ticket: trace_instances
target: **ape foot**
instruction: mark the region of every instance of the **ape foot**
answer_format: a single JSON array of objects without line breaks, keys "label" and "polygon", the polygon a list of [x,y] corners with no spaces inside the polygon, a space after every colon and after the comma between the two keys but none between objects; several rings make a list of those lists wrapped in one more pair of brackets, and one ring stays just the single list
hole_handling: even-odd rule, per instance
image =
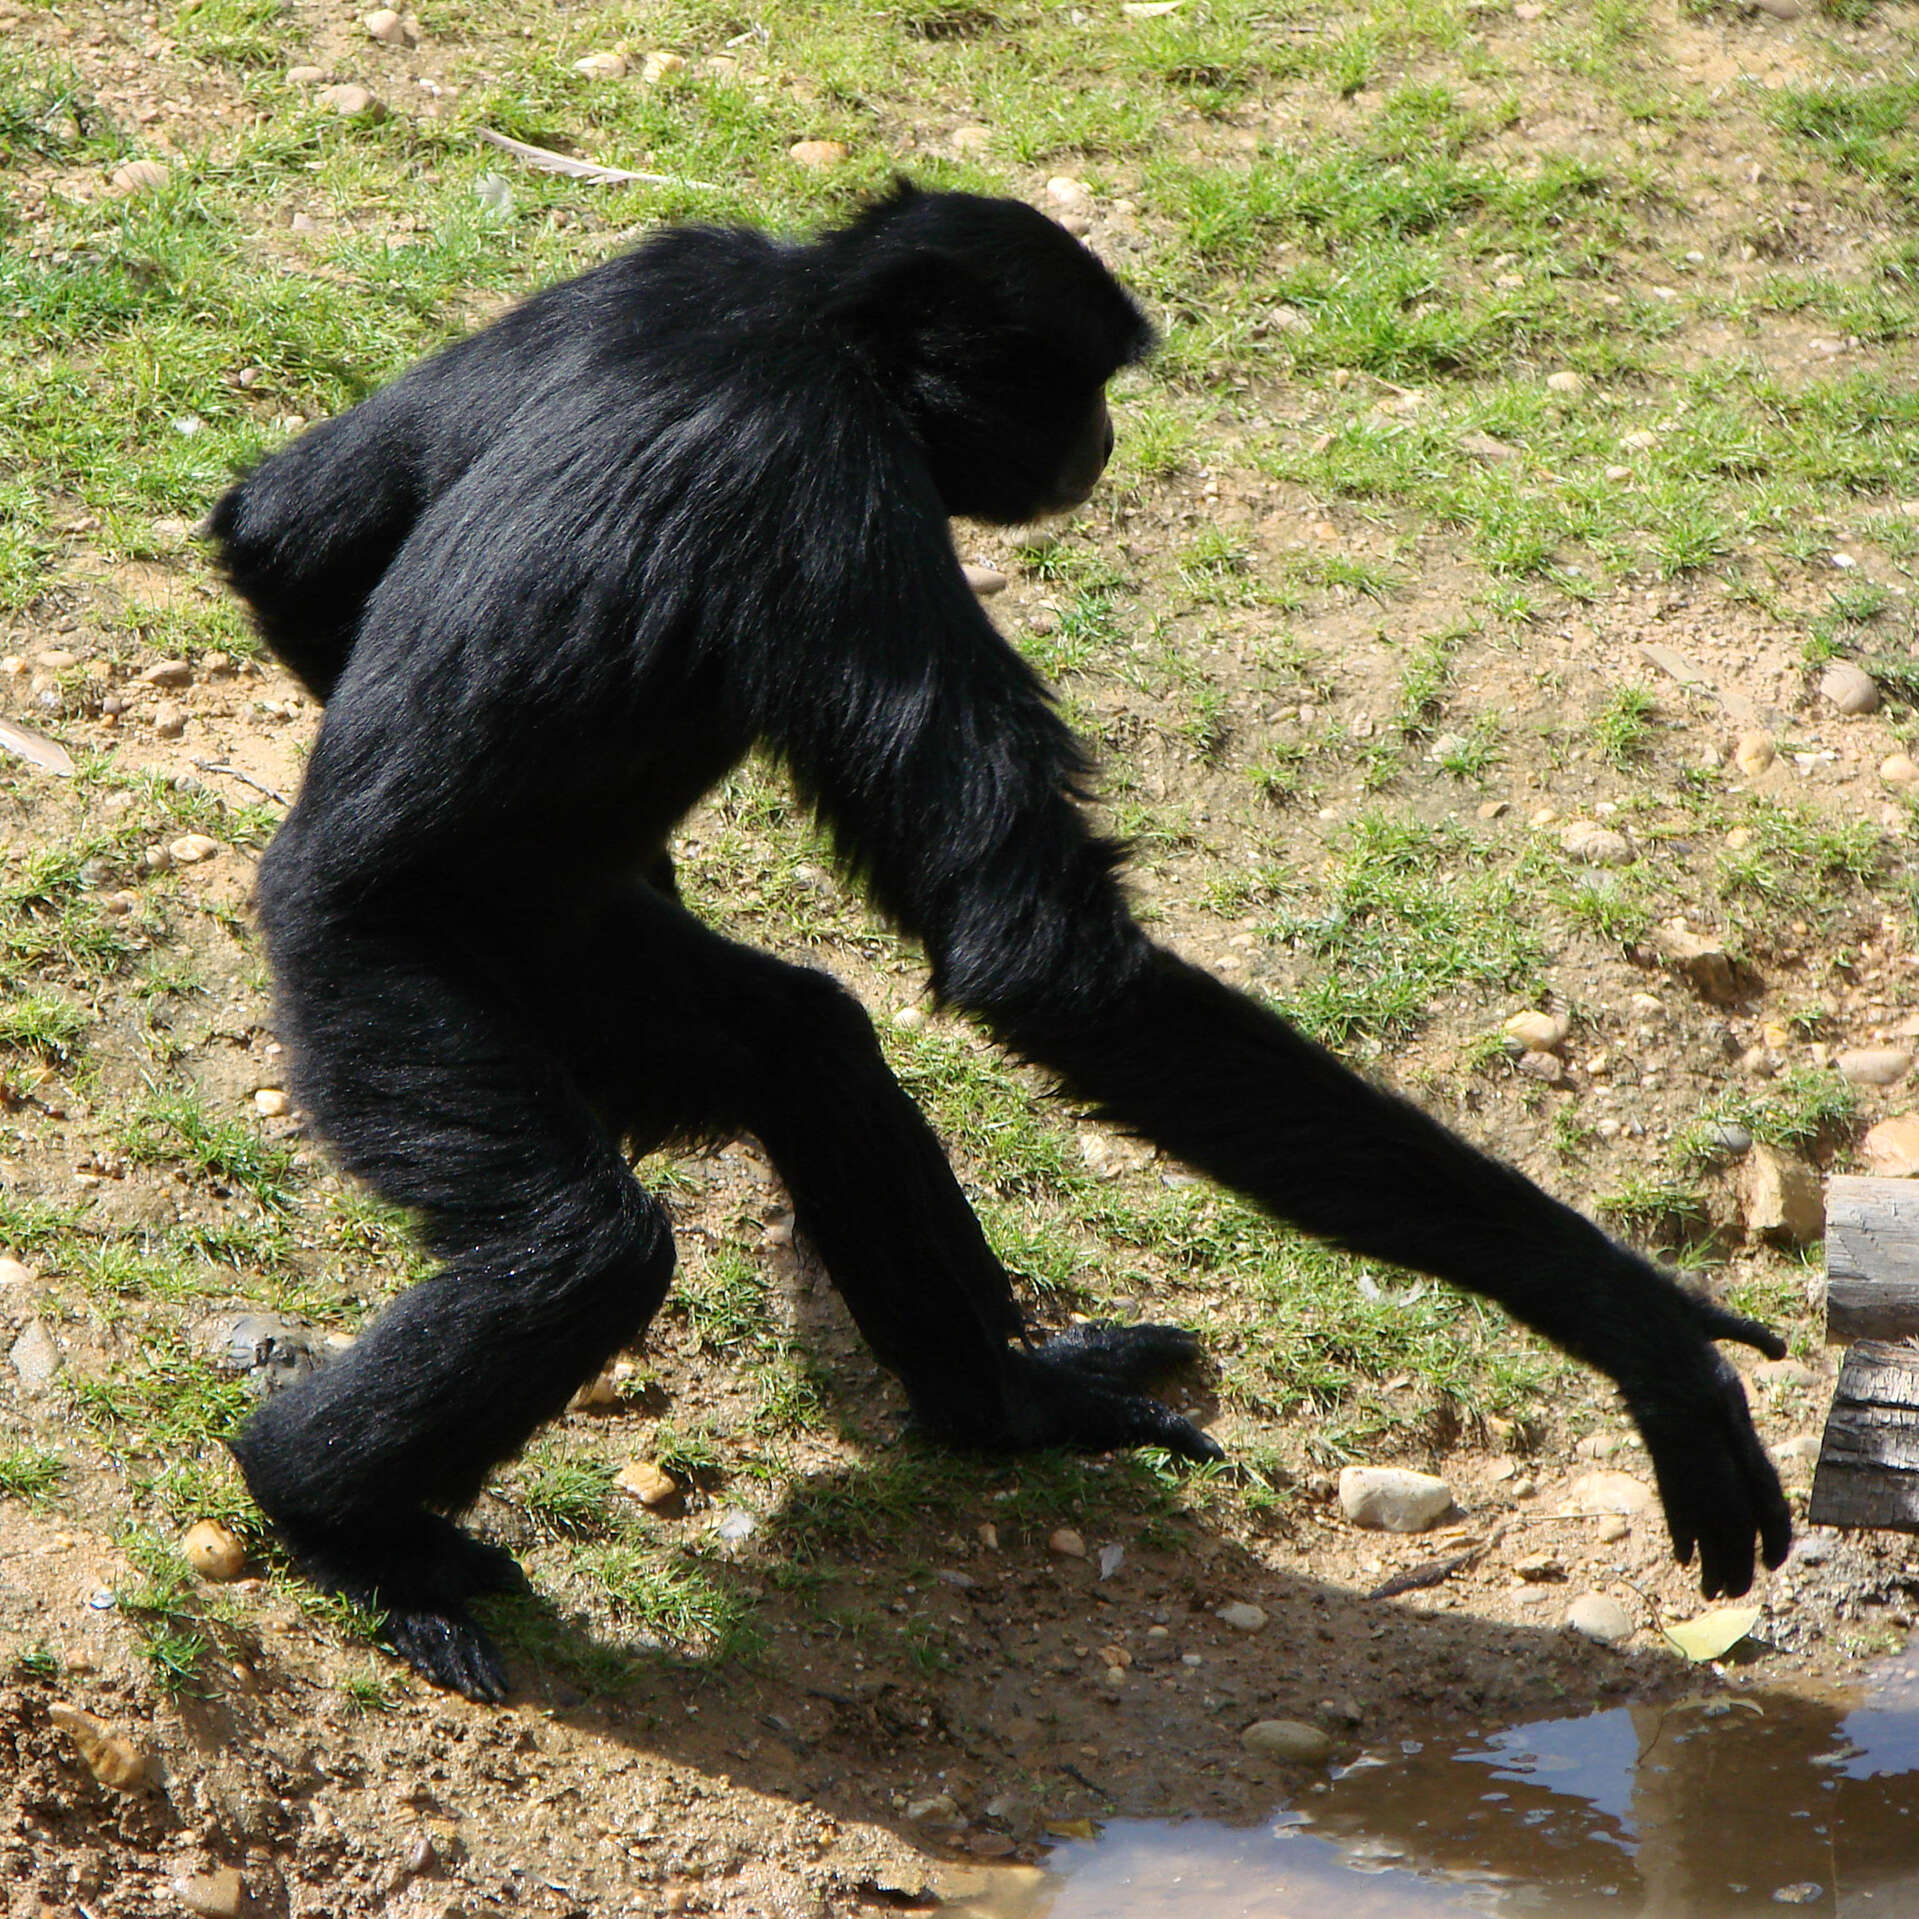
[{"label": "ape foot", "polygon": [[1058,1446],[1095,1451],[1154,1446],[1196,1462],[1209,1463],[1225,1457],[1218,1443],[1190,1421],[1137,1390],[1155,1378],[1200,1356],[1200,1342],[1185,1329],[1161,1325],[1122,1326],[1098,1321],[1082,1325],[1037,1346],[1014,1352],[1006,1433],[992,1443],[1013,1451]]},{"label": "ape foot", "polygon": [[500,1703],[507,1695],[506,1675],[496,1649],[466,1609],[471,1598],[526,1590],[526,1575],[509,1552],[472,1537],[441,1515],[420,1511],[397,1521],[387,1518],[366,1530],[314,1529],[276,1520],[298,1568],[313,1584],[383,1614],[382,1635],[394,1652],[430,1681],[481,1703]]}]

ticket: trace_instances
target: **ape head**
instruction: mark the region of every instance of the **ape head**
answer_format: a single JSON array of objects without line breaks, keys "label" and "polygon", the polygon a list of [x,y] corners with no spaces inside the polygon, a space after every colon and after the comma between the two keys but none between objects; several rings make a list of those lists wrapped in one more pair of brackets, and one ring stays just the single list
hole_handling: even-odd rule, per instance
[{"label": "ape head", "polygon": [[1019,201],[923,191],[904,183],[826,241],[831,318],[858,340],[920,447],[947,513],[1010,525],[1068,510],[1088,497],[1110,454],[1114,440],[1103,388],[1112,375],[1150,352],[1154,333],[1136,304],[1092,254],[1057,224]]}]

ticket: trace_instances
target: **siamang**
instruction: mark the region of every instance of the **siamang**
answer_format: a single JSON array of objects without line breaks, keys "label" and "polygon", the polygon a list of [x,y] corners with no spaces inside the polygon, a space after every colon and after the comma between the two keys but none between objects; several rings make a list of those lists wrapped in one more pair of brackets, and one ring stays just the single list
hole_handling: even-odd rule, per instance
[{"label": "siamang", "polygon": [[337,1362],[262,1404],[232,1443],[252,1493],[310,1579],[383,1610],[392,1645],[429,1678],[482,1700],[503,1697],[502,1667],[467,1602],[519,1582],[515,1562],[454,1524],[488,1476],[654,1315],[675,1264],[667,1216],[631,1174],[626,1149],[742,1129],[762,1140],[831,1279],[925,1430],[968,1448],[1158,1446],[1197,1461],[1219,1457],[1215,1441],[1142,1390],[1196,1347],[1179,1328],[1094,1324],[1036,1341],[930,1127],[886,1068],[866,1013],[833,979],[717,937],[678,898],[667,844],[677,822],[757,743],[780,758],[881,910],[928,951],[933,989],[1097,1112],[1317,1236],[1475,1290],[1617,1383],[1646,1440],[1678,1556],[1700,1552],[1705,1592],[1738,1594],[1788,1549],[1789,1514],[1719,1337],[1782,1354],[1778,1337],[1695,1296],[1573,1212],[1140,931],[1116,876],[1121,853],[1087,824],[1088,761],[1040,682],[980,611],[955,559],[948,516],[1021,524],[1085,500],[1113,446],[1104,386],[1153,344],[1141,310],[1085,247],[1023,203],[900,187],[809,244],[708,227],[673,230],[531,300],[260,463],[217,503],[208,530],[272,648],[326,706],[300,794],[261,864],[258,895],[298,1097],[344,1166],[415,1217],[442,1271],[403,1294]]}]

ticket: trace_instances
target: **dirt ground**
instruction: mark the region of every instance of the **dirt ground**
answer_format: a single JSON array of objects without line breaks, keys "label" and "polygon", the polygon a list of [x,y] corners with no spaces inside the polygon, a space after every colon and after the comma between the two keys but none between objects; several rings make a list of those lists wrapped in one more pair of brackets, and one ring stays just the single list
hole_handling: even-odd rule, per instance
[{"label": "dirt ground", "polygon": [[[710,1470],[652,1523],[702,1536],[755,1612],[756,1650],[706,1659],[633,1635],[572,1591],[564,1543],[490,1496],[476,1523],[521,1552],[545,1600],[514,1644],[512,1703],[487,1710],[414,1684],[261,1559],[196,1625],[212,1649],[174,1686],[128,1598],[152,1574],[128,1539],[160,1466],[100,1447],[66,1390],[180,1337],[203,1353],[254,1295],[62,1306],[60,1264],[25,1251],[0,1286],[5,1444],[63,1448],[70,1468],[56,1495],[0,1499],[0,1912],[123,1919],[181,1910],[327,1918],[690,1912],[786,1919],[946,1906],[1007,1919],[1044,1910],[1046,1844],[1120,1814],[1253,1820],[1310,1793],[1321,1767],[1275,1765],[1240,1744],[1253,1720],[1300,1719],[1328,1733],[1335,1763],[1396,1740],[1695,1690],[1824,1687],[1906,1636],[1917,1582],[1900,1540],[1815,1534],[1762,1589],[1764,1618],[1736,1660],[1701,1670],[1663,1645],[1657,1626],[1700,1610],[1653,1507],[1582,1513],[1574,1485],[1598,1471],[1649,1478],[1624,1419],[1583,1384],[1519,1419],[1452,1415],[1410,1374],[1380,1384],[1421,1409],[1381,1457],[1444,1473],[1459,1510],[1435,1531],[1402,1539],[1346,1524],[1309,1413],[1280,1422],[1206,1380],[1187,1390],[1230,1451],[1259,1447],[1278,1499],[1213,1498],[1119,1463],[1029,1497],[1019,1468],[961,1461],[923,1511],[881,1497],[896,1413],[749,1141],[683,1160],[670,1199],[683,1246],[744,1246],[770,1278],[770,1307],[858,1412],[794,1438],[784,1463],[810,1499],[871,1500],[848,1549],[801,1569],[756,1556],[793,1494]],[[1727,766],[1738,738],[1763,729],[1786,743],[1749,789],[1887,838],[1881,883],[1800,918],[1794,905],[1743,926],[1736,1003],[1695,993],[1643,942],[1559,927],[1544,935],[1553,999],[1578,1021],[1559,1083],[1487,1075],[1474,1050],[1507,1003],[1450,1004],[1370,1063],[1548,1183],[1577,1197],[1661,1175],[1663,1146],[1751,1063],[1821,1068],[1841,1047],[1899,1043],[1919,1009],[1903,884],[1908,814],[1877,769],[1910,738],[1908,709],[1845,718],[1818,697],[1803,646],[1830,583],[1810,558],[1755,597],[1711,579],[1630,574],[1588,598],[1548,592],[1523,630],[1476,628],[1453,657],[1449,711],[1503,716],[1504,755],[1474,784],[1415,766],[1400,793],[1405,814],[1509,850],[1589,816],[1685,851],[1684,767]],[[1129,796],[1180,810],[1182,831],[1142,842],[1137,891],[1163,938],[1230,977],[1290,999],[1320,962],[1205,901],[1218,872],[1283,859],[1311,872],[1369,797],[1362,757],[1331,761],[1277,826],[1248,802],[1245,765],[1263,742],[1334,724],[1361,743],[1388,725],[1411,645],[1458,624],[1484,583],[1461,532],[1236,461],[1229,437],[1205,466],[1107,497],[1082,522],[1089,544],[1158,579],[1203,525],[1227,530],[1274,576],[1306,554],[1391,564],[1393,595],[1316,588],[1290,617],[1317,661],[1288,692],[1250,643],[1265,610],[1220,626],[1168,596],[1158,610],[1234,749],[1199,755],[1174,694],[1080,672],[1067,685],[1074,718],[1126,765]],[[196,603],[212,589],[195,550],[101,556],[75,502],[47,599],[0,620],[0,714],[112,759],[117,782],[0,768],[0,835],[10,864],[113,822],[144,773],[276,814],[318,715],[272,663],[201,649],[181,685],[147,679],[164,641],[127,640],[126,609]],[[13,1198],[77,1205],[102,1243],[192,1229],[211,1243],[244,1194],[126,1150],[119,1110],[151,1081],[154,998],[123,982],[97,994],[88,1070],[9,1081],[0,1182]],[[92,884],[143,955],[195,967],[201,986],[170,1003],[166,1051],[213,1110],[241,1111],[279,1075],[263,974],[246,925],[254,844],[236,830],[202,861],[126,854]],[[0,4],[0,29],[76,61],[103,101],[188,150],[249,109],[225,76],[142,40],[125,9]],[[1836,1368],[1817,1343],[1816,1274],[1798,1253],[1741,1238],[1733,1172],[1701,1182],[1725,1255],[1714,1281],[1789,1314],[1799,1357],[1768,1367],[1735,1355],[1799,1508]],[[567,1416],[571,1438],[613,1460],[644,1455],[653,1422],[723,1434],[749,1417],[753,1387],[688,1320],[665,1316],[641,1355],[645,1392]],[[1699,92],[1813,60],[1809,27],[1719,9],[1660,17],[1657,61]],[[1551,729],[1627,684],[1651,686],[1663,729],[1650,766],[1558,752]],[[960,554],[1009,576],[989,609],[1010,633],[1056,634],[1063,594],[1023,542],[962,527]],[[1777,314],[1732,340],[1700,324],[1683,345],[1695,365],[1736,347],[1789,385],[1831,359],[1831,326]],[[883,1021],[920,1004],[917,974],[857,927],[804,948],[853,983]],[[1277,380],[1243,397],[1247,425],[1311,445],[1323,404]],[[1071,1121],[1078,1150],[1130,1192],[1184,1177],[1138,1148]],[[352,9],[299,9],[306,57],[349,75],[362,40]],[[1618,1597],[1635,1626],[1624,1646],[1598,1645],[1563,1628],[1568,1601],[1586,1591]],[[260,1119],[304,1190],[339,1194],[295,1111]],[[1710,173],[1734,138],[1703,115],[1670,136],[1668,180]],[[694,888],[726,884],[726,816],[692,820],[679,856]],[[1860,61],[1909,59],[1913,12],[1888,8],[1844,30]],[[1661,216],[1711,247],[1755,216],[1732,192]],[[1846,571],[1906,593],[1910,556],[1840,528]],[[1090,234],[1121,265],[1153,245],[1151,215],[1101,207]],[[98,172],[45,168],[19,191],[29,241],[36,195],[102,193]],[[1538,115],[1523,138],[1576,151],[1600,132],[1572,106]],[[1225,141],[1284,138],[1286,109],[1253,104],[1222,122]],[[1523,38],[1543,8],[1486,12],[1487,43]],[[1904,1108],[1897,1089],[1865,1092],[1859,1124]],[[1838,205],[1812,258],[1855,240]],[[1575,1099],[1591,1158],[1561,1150]],[[1142,1278],[1181,1285],[1172,1262],[1141,1254]],[[592,1680],[601,1650],[622,1661],[618,1685]],[[444,77],[429,40],[408,70]]]}]

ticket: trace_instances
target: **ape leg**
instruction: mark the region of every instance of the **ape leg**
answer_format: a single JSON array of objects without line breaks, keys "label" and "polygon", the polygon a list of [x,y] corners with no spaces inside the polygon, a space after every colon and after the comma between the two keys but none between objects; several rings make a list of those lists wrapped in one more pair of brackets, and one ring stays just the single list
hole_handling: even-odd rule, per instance
[{"label": "ape leg", "polygon": [[674,1253],[663,1211],[631,1178],[610,1134],[508,1005],[414,939],[367,936],[332,925],[272,926],[284,1031],[296,1059],[296,1090],[343,1163],[391,1201],[414,1210],[445,1271],[405,1293],[337,1362],[263,1404],[232,1443],[250,1488],[305,1572],[319,1584],[384,1610],[394,1647],[430,1678],[479,1699],[504,1696],[498,1657],[465,1611],[470,1596],[518,1581],[511,1559],[473,1541],[443,1517],[473,1500],[489,1470],[562,1409],[577,1386],[644,1327],[666,1290]]},{"label": "ape leg", "polygon": [[[594,1008],[588,1030],[624,1032],[602,1098],[642,1137],[662,1137],[699,1100],[707,1127],[748,1129],[762,1141],[791,1194],[802,1225],[876,1356],[900,1377],[922,1423],[959,1443],[998,1449],[1156,1445],[1199,1459],[1219,1456],[1212,1440],[1138,1389],[1198,1350],[1190,1335],[1171,1327],[1082,1327],[1045,1345],[1028,1346],[1010,1283],[966,1201],[935,1134],[888,1068],[860,1004],[829,978],[722,939],[669,902],[639,893],[621,901],[597,936],[592,978],[627,983],[623,1002]],[[650,993],[636,1001],[629,986],[641,954]],[[669,1091],[667,1110],[648,1113],[648,1089]]]}]

